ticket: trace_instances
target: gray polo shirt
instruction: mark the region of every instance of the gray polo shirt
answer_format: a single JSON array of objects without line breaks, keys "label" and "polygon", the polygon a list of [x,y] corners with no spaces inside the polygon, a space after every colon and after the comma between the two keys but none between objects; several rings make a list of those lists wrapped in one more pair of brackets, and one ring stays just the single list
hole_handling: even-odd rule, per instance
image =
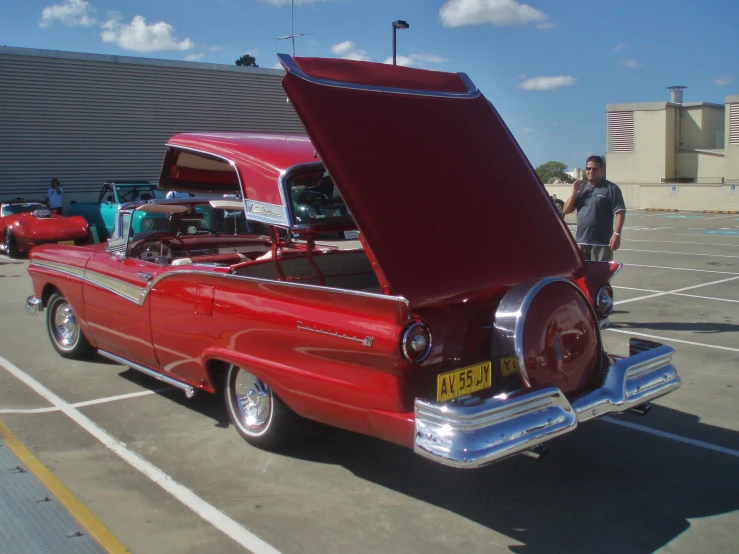
[{"label": "gray polo shirt", "polygon": [[586,182],[582,192],[574,204],[577,211],[577,229],[576,240],[577,244],[594,245],[608,245],[613,232],[614,214],[626,210],[621,190],[617,185],[603,178],[595,188]]}]

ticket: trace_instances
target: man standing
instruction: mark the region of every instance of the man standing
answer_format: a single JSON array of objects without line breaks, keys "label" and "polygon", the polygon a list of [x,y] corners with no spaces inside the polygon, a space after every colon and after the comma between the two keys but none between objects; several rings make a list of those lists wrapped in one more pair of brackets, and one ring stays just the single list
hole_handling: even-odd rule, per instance
[{"label": "man standing", "polygon": [[63,198],[63,190],[58,179],[55,178],[51,180],[50,187],[47,192],[46,201],[51,211],[60,215],[62,214]]},{"label": "man standing", "polygon": [[576,239],[585,260],[608,261],[613,260],[613,252],[619,248],[626,210],[621,190],[617,185],[604,178],[604,159],[599,156],[590,156],[586,162],[586,173],[587,183],[580,178],[573,183],[573,193],[564,206],[564,213],[567,214],[577,210],[577,230]]}]

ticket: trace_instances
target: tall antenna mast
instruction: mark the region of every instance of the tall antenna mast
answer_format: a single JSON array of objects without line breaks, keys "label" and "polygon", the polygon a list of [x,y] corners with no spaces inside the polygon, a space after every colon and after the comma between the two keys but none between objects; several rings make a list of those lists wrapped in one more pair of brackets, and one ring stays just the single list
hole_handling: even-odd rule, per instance
[{"label": "tall antenna mast", "polygon": [[277,37],[278,40],[291,39],[292,44],[293,58],[296,54],[295,47],[295,37],[306,36],[312,33],[294,33],[294,0],[291,0],[291,35]]}]

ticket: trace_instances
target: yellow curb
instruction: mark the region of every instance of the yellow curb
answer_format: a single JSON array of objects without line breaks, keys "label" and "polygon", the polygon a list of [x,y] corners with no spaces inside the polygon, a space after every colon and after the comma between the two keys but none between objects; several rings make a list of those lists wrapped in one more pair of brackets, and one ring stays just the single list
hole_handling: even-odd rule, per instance
[{"label": "yellow curb", "polygon": [[655,208],[646,208],[645,211],[652,211],[671,212],[678,212],[678,210],[676,209]]},{"label": "yellow curb", "polygon": [[739,210],[703,210],[703,213],[709,213],[728,214],[739,214]]},{"label": "yellow curb", "polygon": [[0,437],[25,467],[33,473],[51,493],[103,548],[110,554],[122,554],[130,552],[90,510],[74,496],[72,492],[21,443],[4,423],[0,419]]}]

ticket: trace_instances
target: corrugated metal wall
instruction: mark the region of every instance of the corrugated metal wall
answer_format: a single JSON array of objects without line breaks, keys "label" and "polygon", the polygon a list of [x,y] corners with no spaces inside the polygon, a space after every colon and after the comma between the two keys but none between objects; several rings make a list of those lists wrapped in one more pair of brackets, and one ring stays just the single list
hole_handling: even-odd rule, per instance
[{"label": "corrugated metal wall", "polygon": [[278,70],[198,63],[0,47],[0,198],[19,196],[43,198],[52,177],[60,178],[66,195],[79,200],[96,200],[101,184],[107,180],[146,179],[156,182],[162,161],[165,141],[174,133],[190,131],[243,131],[305,134],[304,130],[281,86],[283,72]]}]

